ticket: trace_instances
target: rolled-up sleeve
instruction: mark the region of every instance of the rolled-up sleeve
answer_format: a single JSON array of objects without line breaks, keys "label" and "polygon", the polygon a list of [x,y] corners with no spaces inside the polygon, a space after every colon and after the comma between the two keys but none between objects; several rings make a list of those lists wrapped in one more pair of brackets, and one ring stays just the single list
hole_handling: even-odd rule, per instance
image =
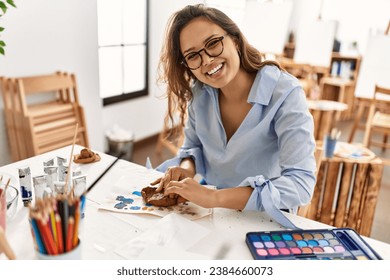
[{"label": "rolled-up sleeve", "polygon": [[[291,209],[296,210],[298,206],[306,204],[310,201],[313,193],[315,182],[315,163],[314,154],[315,144],[313,134],[313,121],[311,116],[306,107],[306,103],[304,99],[304,94],[300,88],[295,88],[284,101],[276,113],[273,123],[274,129],[278,137],[279,157],[279,161],[281,172],[280,176],[269,179],[265,178],[261,175],[245,178],[240,185],[245,186],[251,186],[254,190],[247,203],[244,210],[251,210],[264,211],[264,199],[272,201],[277,208],[282,209]],[[265,181],[269,192],[263,192]]]}]

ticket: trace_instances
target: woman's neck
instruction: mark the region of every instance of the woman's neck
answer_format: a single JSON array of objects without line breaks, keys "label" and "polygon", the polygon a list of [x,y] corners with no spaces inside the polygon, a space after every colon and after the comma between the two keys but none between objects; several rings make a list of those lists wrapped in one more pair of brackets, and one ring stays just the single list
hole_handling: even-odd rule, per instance
[{"label": "woman's neck", "polygon": [[229,84],[224,87],[220,89],[220,93],[226,101],[227,100],[232,101],[234,102],[247,100],[249,93],[256,76],[256,73],[249,73],[240,68],[240,69],[235,77]]}]

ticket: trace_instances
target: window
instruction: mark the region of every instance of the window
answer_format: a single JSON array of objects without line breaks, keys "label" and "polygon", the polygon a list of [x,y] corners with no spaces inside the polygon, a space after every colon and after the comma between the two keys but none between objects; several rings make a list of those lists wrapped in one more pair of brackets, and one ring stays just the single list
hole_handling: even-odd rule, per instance
[{"label": "window", "polygon": [[103,105],[107,105],[140,96],[147,95],[148,87],[148,61],[147,57],[148,51],[148,42],[147,38],[148,22],[148,0],[98,0],[98,36],[100,96],[103,100]]}]

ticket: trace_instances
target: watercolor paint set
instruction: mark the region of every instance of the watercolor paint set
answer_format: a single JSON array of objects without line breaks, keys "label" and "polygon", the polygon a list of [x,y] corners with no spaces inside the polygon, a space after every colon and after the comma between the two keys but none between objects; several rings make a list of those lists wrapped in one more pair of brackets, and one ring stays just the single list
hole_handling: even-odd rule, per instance
[{"label": "watercolor paint set", "polygon": [[246,242],[254,259],[263,260],[292,260],[296,259],[329,260],[337,259],[344,260],[378,260],[382,259],[362,238],[356,231],[350,228],[336,228],[332,229],[291,230],[281,231],[248,232],[246,235]]}]

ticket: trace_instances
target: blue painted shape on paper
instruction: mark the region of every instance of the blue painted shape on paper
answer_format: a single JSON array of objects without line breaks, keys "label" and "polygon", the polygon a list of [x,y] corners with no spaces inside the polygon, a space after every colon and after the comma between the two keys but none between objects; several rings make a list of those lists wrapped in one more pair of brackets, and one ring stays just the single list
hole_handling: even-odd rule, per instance
[{"label": "blue painted shape on paper", "polygon": [[128,204],[132,204],[134,201],[133,199],[124,197],[125,196],[117,196],[116,200],[121,201],[124,203]]},{"label": "blue painted shape on paper", "polygon": [[131,194],[138,196],[140,196],[141,198],[142,195],[140,191],[135,191]]},{"label": "blue painted shape on paper", "polygon": [[139,210],[142,208],[139,206],[132,206],[131,205],[130,210]]},{"label": "blue painted shape on paper", "polygon": [[127,207],[127,204],[122,202],[122,201],[118,203],[113,206],[118,209],[123,209],[126,205]]}]

